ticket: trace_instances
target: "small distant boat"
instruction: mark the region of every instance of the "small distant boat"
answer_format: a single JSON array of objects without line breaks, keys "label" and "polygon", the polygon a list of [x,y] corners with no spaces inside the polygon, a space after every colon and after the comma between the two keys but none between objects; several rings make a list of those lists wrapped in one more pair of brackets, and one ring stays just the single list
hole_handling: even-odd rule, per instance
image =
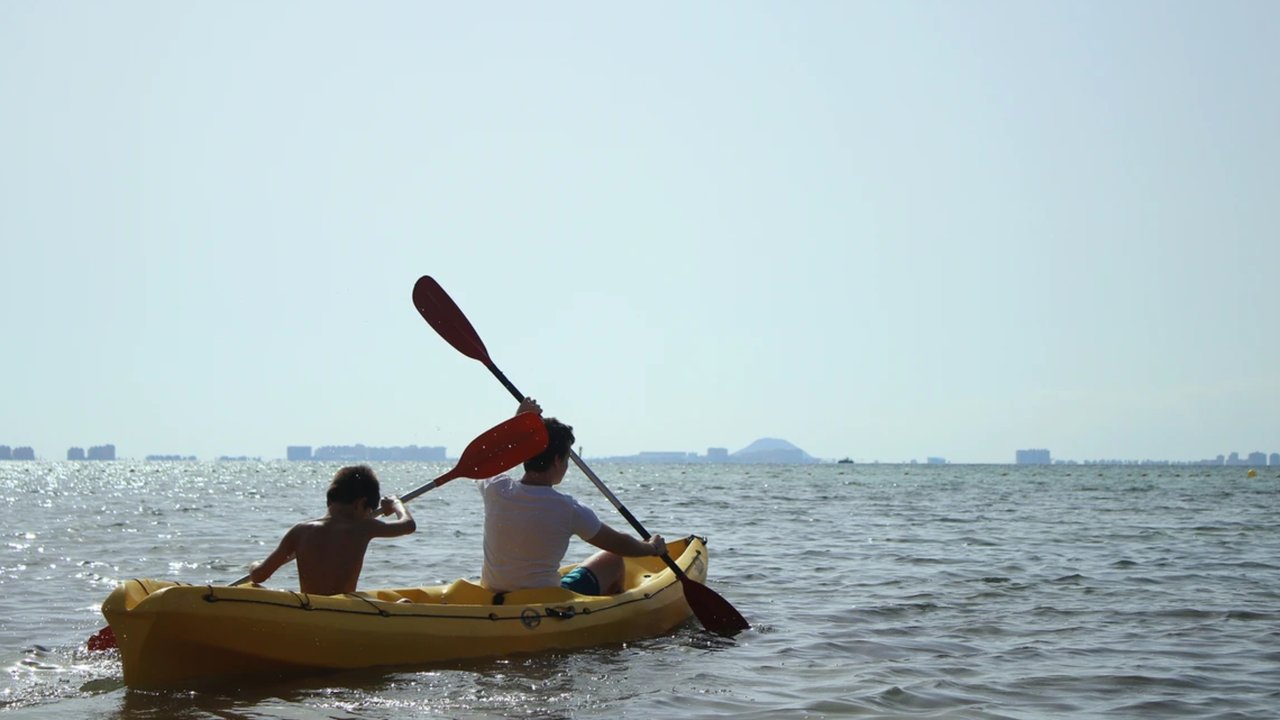
[{"label": "small distant boat", "polygon": [[[585,596],[559,588],[514,591],[499,596],[465,579],[447,585],[374,590],[331,597],[250,586],[191,585],[162,580],[136,579],[120,584],[101,607],[118,642],[125,685],[136,688],[182,687],[236,675],[407,665],[590,646],[662,635],[683,623],[693,615],[681,583],[659,557],[627,558],[623,593],[609,596]],[[669,554],[688,577],[700,583],[706,579],[708,557],[704,538],[691,536],[668,543]]]},{"label": "small distant boat", "polygon": [[853,460],[847,457],[845,457],[837,461],[838,464],[853,464]]}]

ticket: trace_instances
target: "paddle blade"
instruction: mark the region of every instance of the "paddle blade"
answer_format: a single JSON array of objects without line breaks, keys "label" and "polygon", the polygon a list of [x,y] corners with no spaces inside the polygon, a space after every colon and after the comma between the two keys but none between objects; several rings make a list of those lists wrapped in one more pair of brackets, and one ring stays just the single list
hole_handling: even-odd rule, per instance
[{"label": "paddle blade", "polygon": [[413,301],[417,310],[439,335],[460,352],[487,365],[491,366],[492,362],[482,341],[467,318],[440,285],[431,276],[422,276],[415,284],[413,292]]},{"label": "paddle blade", "polygon": [[117,640],[111,627],[108,626],[103,628],[90,637],[87,643],[88,650],[96,652],[112,650],[118,647]]},{"label": "paddle blade", "polygon": [[520,414],[486,431],[471,442],[464,450],[455,469],[435,481],[437,485],[457,477],[464,477],[476,479],[492,477],[502,473],[528,460],[542,452],[548,444],[548,436],[542,416],[530,412]]},{"label": "paddle blade", "polygon": [[750,624],[743,617],[730,603],[717,593],[704,585],[682,574],[680,578],[684,595],[695,616],[707,630],[723,636],[731,637],[746,629],[750,628]]}]

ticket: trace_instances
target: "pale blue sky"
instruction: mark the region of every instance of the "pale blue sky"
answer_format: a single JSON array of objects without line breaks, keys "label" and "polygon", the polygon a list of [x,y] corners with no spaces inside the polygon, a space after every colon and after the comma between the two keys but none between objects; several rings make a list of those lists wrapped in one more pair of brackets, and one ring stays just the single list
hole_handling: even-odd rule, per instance
[{"label": "pale blue sky", "polygon": [[899,461],[939,454],[955,462],[1010,462],[1017,447],[1049,447],[1058,458],[1196,458],[1280,447],[1280,2],[740,2],[600,4],[34,2],[7,0],[0,5],[0,230],[3,252],[0,442],[60,459],[68,447],[113,442],[124,457],[160,453],[281,457],[287,444],[445,444],[452,454],[515,407],[483,366],[454,352],[414,312],[409,293],[420,274],[435,275],[473,322],[500,368],[549,411],[574,425],[587,456],[744,446],[759,437],[783,437],[819,457]]}]

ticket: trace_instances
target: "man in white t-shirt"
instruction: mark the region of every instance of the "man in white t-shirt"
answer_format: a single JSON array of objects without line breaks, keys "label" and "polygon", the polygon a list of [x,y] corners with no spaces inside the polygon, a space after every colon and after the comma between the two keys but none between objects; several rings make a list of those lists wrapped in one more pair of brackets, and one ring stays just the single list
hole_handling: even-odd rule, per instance
[{"label": "man in white t-shirt", "polygon": [[[646,541],[618,532],[598,519],[594,512],[569,495],[559,492],[553,487],[562,481],[568,469],[570,452],[575,440],[571,427],[553,418],[544,418],[549,438],[548,446],[542,453],[524,463],[524,474],[519,481],[505,475],[478,481],[485,506],[483,586],[499,593],[529,588],[562,586],[585,596],[620,593],[624,568],[623,557],[662,555],[667,551],[661,535],[653,535]],[[558,571],[573,534],[601,549],[562,578]],[[516,412],[541,412],[540,405],[526,397]]]}]

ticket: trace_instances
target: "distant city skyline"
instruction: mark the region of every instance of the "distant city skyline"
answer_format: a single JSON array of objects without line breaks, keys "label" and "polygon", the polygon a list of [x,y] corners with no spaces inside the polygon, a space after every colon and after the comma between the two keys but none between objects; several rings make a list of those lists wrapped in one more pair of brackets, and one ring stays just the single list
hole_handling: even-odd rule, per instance
[{"label": "distant city skyline", "polygon": [[[590,455],[579,452],[584,458],[599,462],[654,463],[759,463],[800,464],[837,462],[859,464],[953,464],[944,457],[933,455],[895,460],[855,459],[848,455],[837,458],[816,458],[788,441],[772,438],[760,438],[739,451],[731,452],[725,447],[707,447],[704,455],[694,451],[664,451],[642,450],[630,455]],[[1065,464],[1094,465],[1183,465],[1261,467],[1280,467],[1280,452],[1253,451],[1243,454],[1239,451],[1198,459],[1119,458],[1093,459],[1075,459],[1055,458],[1048,448],[1015,449],[1011,462],[954,463],[967,464],[1060,465]],[[412,461],[437,462],[452,459],[444,446],[380,446],[357,443],[349,445],[288,445],[281,457],[266,456],[267,460],[346,462]],[[137,458],[130,456],[117,457],[115,444],[90,446],[87,452],[79,446],[68,447],[64,458],[69,461],[107,461],[119,459],[140,459],[148,461],[197,461],[202,459],[192,454],[147,454]],[[30,446],[0,445],[0,460],[53,460],[39,454]],[[212,460],[262,460],[263,456],[233,455],[222,454]]]},{"label": "distant city skyline", "polygon": [[1130,464],[1163,465],[1231,466],[1252,467],[1264,467],[1271,466],[1280,467],[1280,453],[1271,453],[1269,457],[1266,452],[1252,451],[1242,458],[1239,452],[1232,452],[1227,455],[1218,454],[1215,458],[1192,460],[1144,459],[1087,459],[1083,460],[1067,459],[1054,459],[1049,449],[1020,449],[1015,452],[1014,465],[1048,465],[1071,464],[1094,465],[1125,465]]}]

